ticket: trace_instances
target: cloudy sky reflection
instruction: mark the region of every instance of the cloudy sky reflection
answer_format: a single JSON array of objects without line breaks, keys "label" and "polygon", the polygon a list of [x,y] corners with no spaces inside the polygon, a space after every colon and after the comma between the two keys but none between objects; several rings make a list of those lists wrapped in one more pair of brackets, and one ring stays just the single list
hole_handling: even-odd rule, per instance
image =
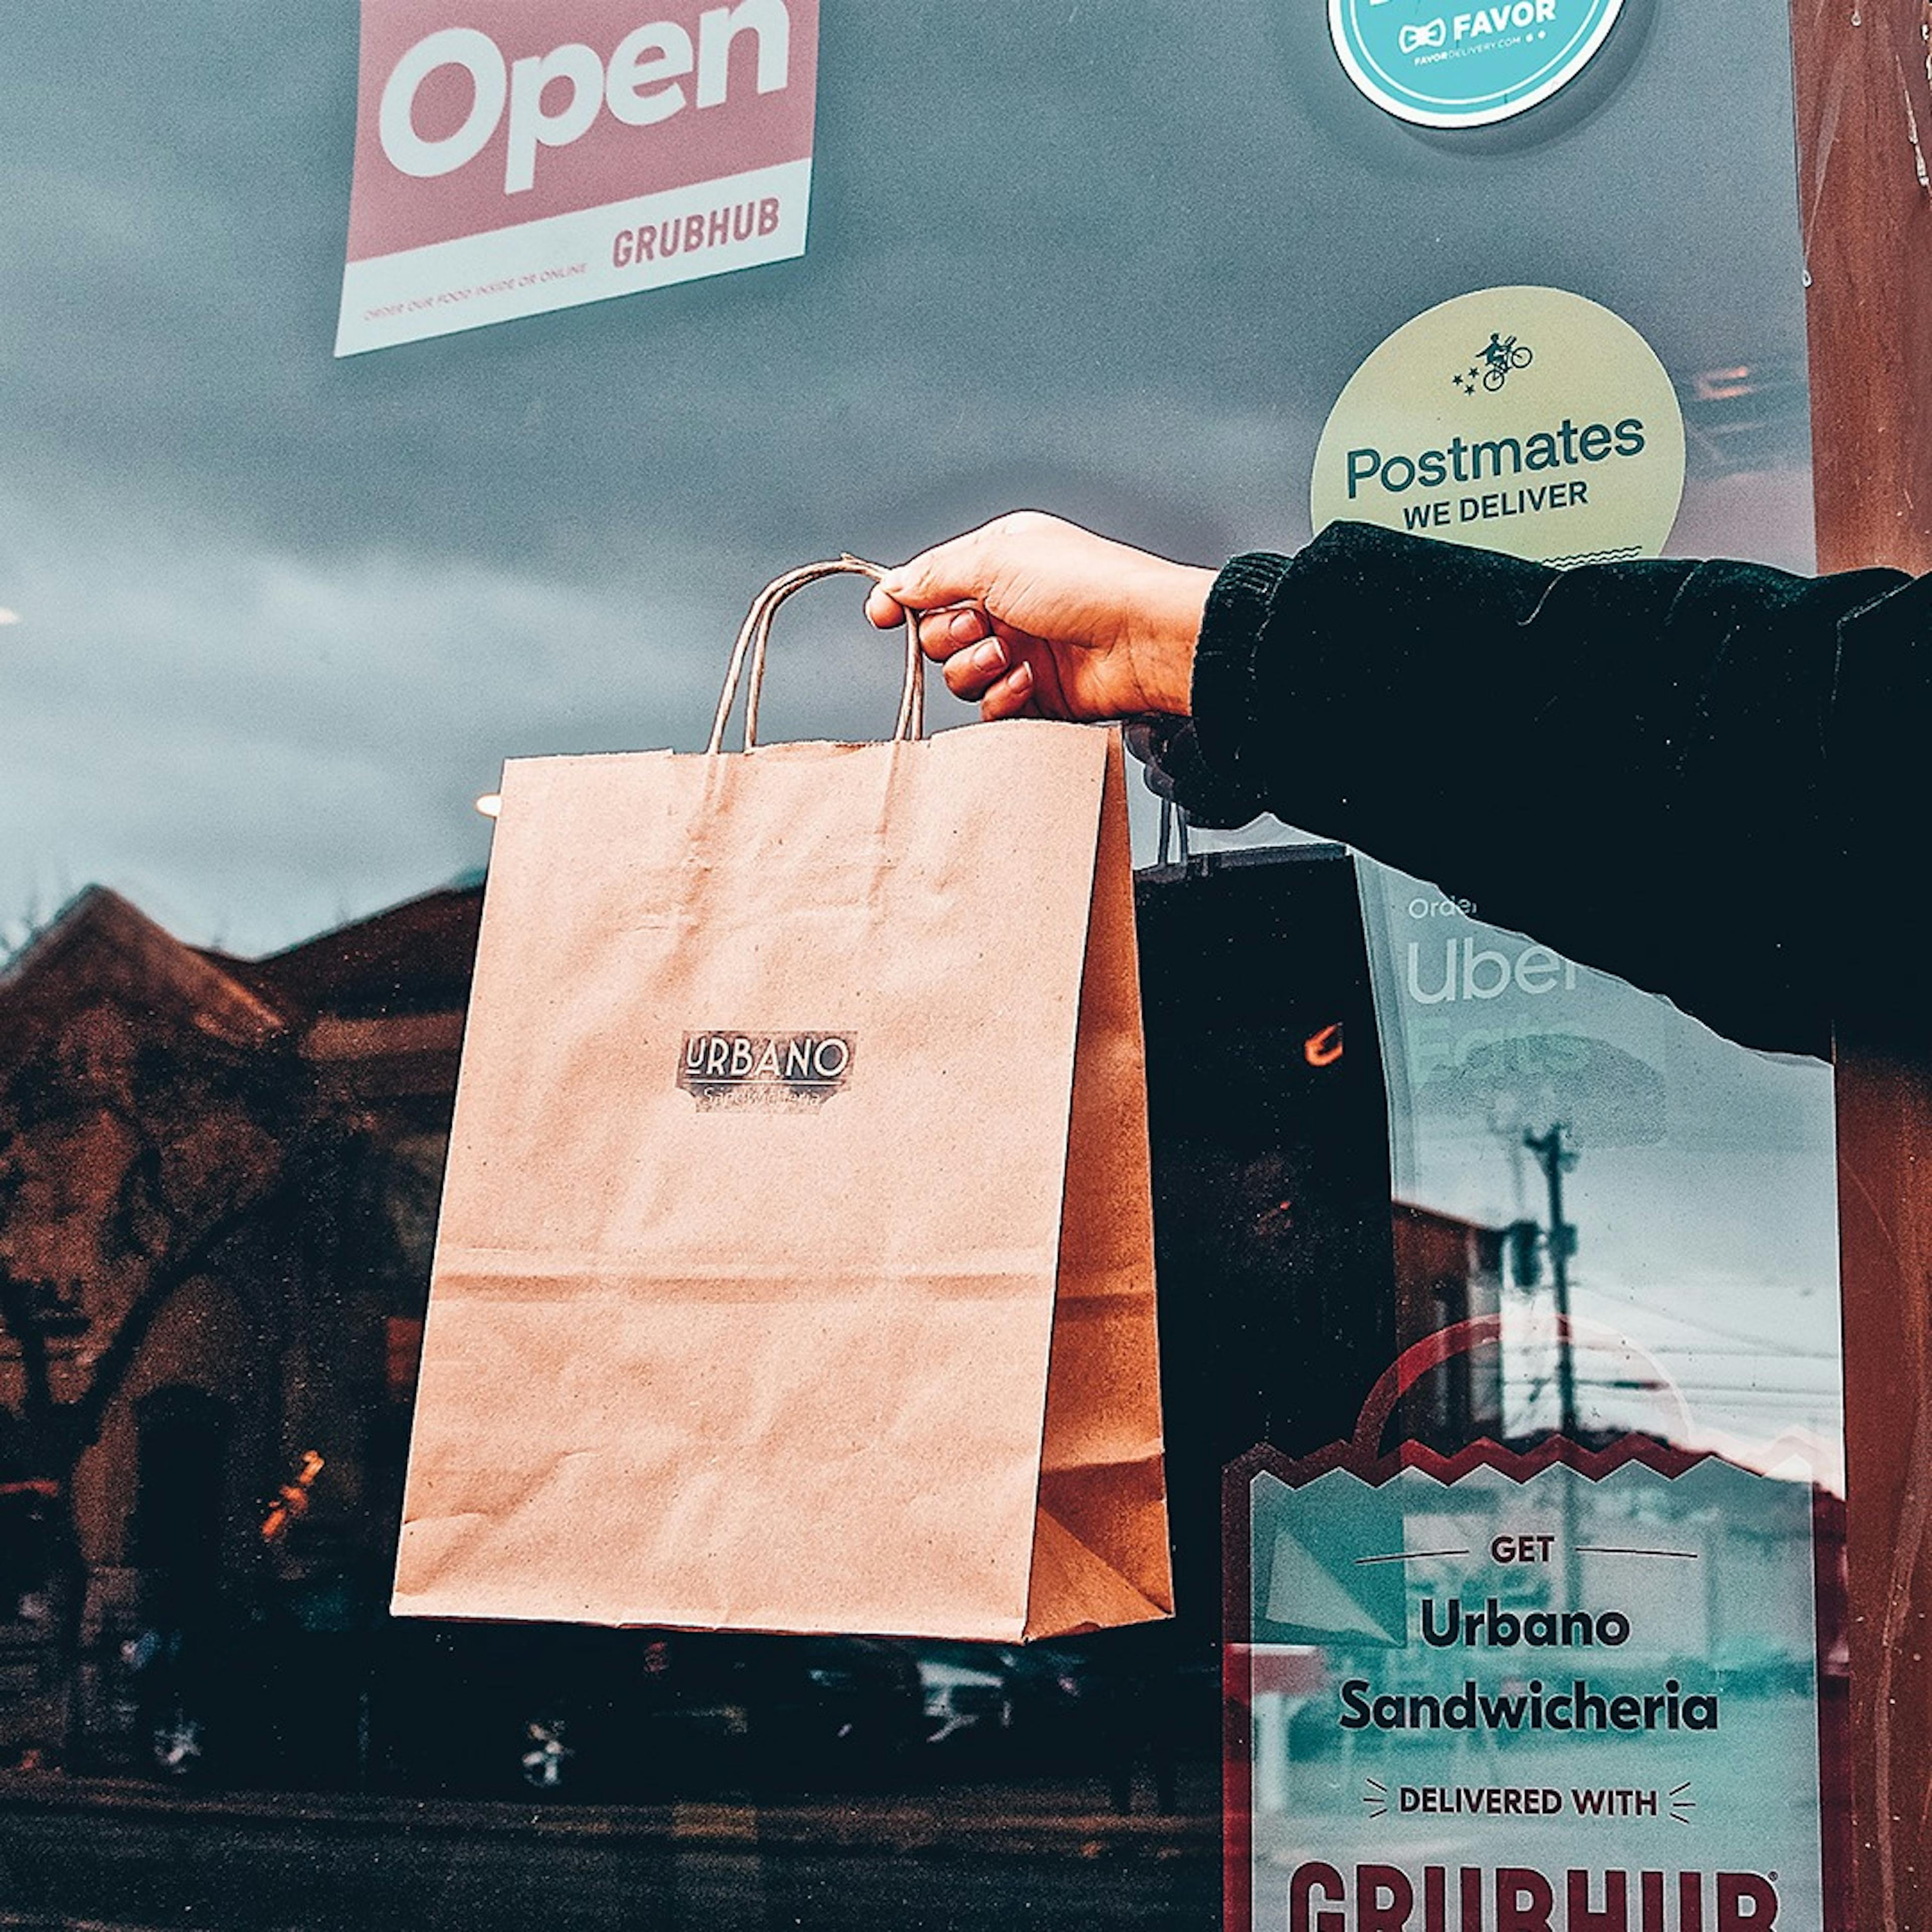
[{"label": "cloudy sky reflection", "polygon": [[[80,0],[15,23],[4,150],[15,190],[0,206],[0,602],[24,620],[0,632],[0,924],[10,936],[91,880],[113,884],[188,936],[250,950],[280,944],[478,863],[486,832],[470,805],[507,753],[697,742],[723,652],[749,592],[782,566],[844,546],[886,557],[1015,502],[1039,502],[1192,559],[1302,540],[1314,436],[1354,364],[1407,315],[1467,288],[1524,279],[1558,283],[1617,306],[1646,332],[1688,396],[1700,371],[1744,364],[1767,378],[1743,421],[1693,405],[1693,482],[1676,546],[1808,561],[1800,292],[1783,46],[1742,56],[1724,10],[1630,7],[1603,69],[1515,133],[1460,146],[1384,121],[1348,88],[1313,8],[1154,0],[910,9],[860,0],[826,9],[812,240],[805,260],[338,363],[329,356],[349,195],[357,19],[347,0],[292,9],[124,9]],[[856,735],[883,717],[892,674],[836,590],[802,612],[774,680],[773,730]]]}]

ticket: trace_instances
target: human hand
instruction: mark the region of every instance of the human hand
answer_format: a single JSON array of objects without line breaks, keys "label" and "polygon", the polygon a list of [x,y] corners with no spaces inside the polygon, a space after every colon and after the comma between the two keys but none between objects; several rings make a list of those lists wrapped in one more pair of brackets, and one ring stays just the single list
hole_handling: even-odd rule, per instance
[{"label": "human hand", "polygon": [[943,664],[945,683],[958,698],[979,703],[984,718],[1028,716],[1079,721],[1108,720],[1154,712],[1187,715],[1193,659],[1204,602],[1217,573],[1160,559],[1039,512],[1011,513],[926,550],[890,573],[867,598],[866,615],[876,626],[890,630],[917,613],[920,645],[928,657]]}]

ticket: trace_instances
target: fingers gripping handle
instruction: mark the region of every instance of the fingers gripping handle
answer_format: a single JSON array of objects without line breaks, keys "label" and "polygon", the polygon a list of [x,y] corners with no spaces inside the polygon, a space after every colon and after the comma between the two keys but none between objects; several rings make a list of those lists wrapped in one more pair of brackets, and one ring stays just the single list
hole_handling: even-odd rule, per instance
[{"label": "fingers gripping handle", "polygon": [[[725,729],[742,682],[746,686],[744,749],[755,749],[758,713],[772,622],[778,604],[803,586],[834,574],[852,574],[881,581],[886,573],[882,567],[847,554],[838,559],[809,564],[788,572],[766,586],[754,600],[736,641],[706,748],[710,754],[722,752]],[[906,655],[904,680],[892,735],[894,740],[917,740],[923,730],[923,682],[916,613],[908,611],[905,625]]]}]

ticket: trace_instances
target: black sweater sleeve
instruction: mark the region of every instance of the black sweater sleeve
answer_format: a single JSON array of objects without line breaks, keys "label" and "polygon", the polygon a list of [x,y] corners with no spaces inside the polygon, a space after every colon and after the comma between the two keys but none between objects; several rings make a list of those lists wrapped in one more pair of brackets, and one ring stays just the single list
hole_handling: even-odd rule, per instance
[{"label": "black sweater sleeve", "polygon": [[1902,776],[1880,781],[1874,758],[1924,742],[1932,710],[1925,668],[1926,586],[1886,570],[1808,580],[1748,563],[1658,560],[1558,569],[1362,525],[1337,524],[1294,557],[1238,556],[1221,572],[1208,600],[1195,670],[1191,723],[1170,736],[1159,758],[1174,795],[1208,823],[1238,823],[1265,808],[1474,900],[1479,915],[1659,992],[1746,1044],[1796,1052],[1829,1050],[1848,856],[1897,815]]}]

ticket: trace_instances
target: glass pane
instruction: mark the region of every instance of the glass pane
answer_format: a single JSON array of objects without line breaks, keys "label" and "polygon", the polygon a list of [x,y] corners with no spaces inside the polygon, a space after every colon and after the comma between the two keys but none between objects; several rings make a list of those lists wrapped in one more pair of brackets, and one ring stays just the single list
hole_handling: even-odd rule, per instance
[{"label": "glass pane", "polygon": [[1252,1648],[1231,1658],[1231,1688],[1250,1712],[1247,1750],[1233,1768],[1250,1888],[1230,1909],[1300,1931],[1344,1924],[1693,1926],[1844,1922],[1843,1474],[1831,1070],[1737,1048],[1660,1000],[1492,926],[1430,885],[1364,860],[1359,874],[1390,1103],[1399,1360],[1382,1376],[1344,1438],[1254,1456],[1234,1472],[1249,1540],[1234,1552]]},{"label": "glass pane", "polygon": [[[889,560],[1005,508],[1035,503],[1169,555],[1208,562],[1308,538],[1310,463],[1328,410],[1365,356],[1409,317],[1474,288],[1548,283],[1614,307],[1656,348],[1687,417],[1690,478],[1672,549],[1811,561],[1802,281],[1785,37],[1744,38],[1721,11],[1631,0],[1590,70],[1523,119],[1456,136],[1388,119],[1348,82],[1318,4],[839,5],[820,21],[812,228],[801,259],[340,361],[332,357],[356,143],[358,7],[131,9],[76,0],[10,22],[0,242],[0,1750],[133,1775],[416,1802],[425,1795],[634,1805],[671,1846],[640,1893],[673,1924],[1209,1924],[1217,1871],[1221,1467],[1260,1440],[1299,1456],[1346,1434],[1377,1374],[1448,1318],[1500,1318],[1502,1346],[1454,1358],[1403,1394],[1390,1439],[1533,1438],[1562,1418],[1548,1184],[1521,1135],[1564,1130],[1561,1231],[1576,1316],[1618,1339],[1576,1355],[1576,1431],[1638,1427],[1761,1471],[1778,1435],[1798,1431],[1828,1491],[1836,1462],[1828,1094],[1820,1072],[1740,1055],[1645,998],[1448,916],[1411,920],[1402,883],[1275,823],[1194,838],[1218,863],[1142,886],[1180,1616],[1171,1632],[1020,1651],[397,1626],[385,1616],[436,1212],[490,828],[475,808],[508,756],[702,744],[731,640],[752,593],[785,567],[847,548]],[[233,1909],[275,1924],[449,1912],[626,1923],[636,1870],[602,1847],[552,1868],[484,1834],[428,1875],[301,1848]],[[767,737],[880,736],[896,697],[898,658],[835,585],[788,608],[774,652]],[[241,1864],[129,1832],[88,1864],[52,1832],[25,1862],[88,1922],[203,1914]],[[179,1386],[237,1406],[167,1466],[142,1398]],[[550,10],[491,3],[483,14],[548,50]],[[1136,856],[1158,856],[1159,804],[1135,790]],[[869,1864],[802,1854],[844,1832],[868,1834]],[[1241,868],[1242,848],[1292,841],[1302,856]],[[95,1443],[48,1419],[51,1402],[83,1406]],[[162,1547],[202,1552],[196,1578],[163,1574]],[[920,1854],[966,1851],[945,1886]],[[966,722],[934,682],[934,725]]]}]

